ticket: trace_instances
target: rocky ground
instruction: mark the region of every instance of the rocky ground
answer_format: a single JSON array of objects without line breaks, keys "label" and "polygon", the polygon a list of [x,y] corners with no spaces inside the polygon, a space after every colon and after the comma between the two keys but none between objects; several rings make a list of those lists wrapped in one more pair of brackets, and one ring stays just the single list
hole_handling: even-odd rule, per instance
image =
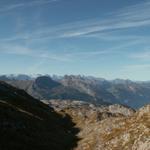
[{"label": "rocky ground", "polygon": [[96,106],[92,104],[84,102],[76,101],[70,102],[72,101],[65,101],[53,100],[51,101],[42,101],[48,104],[55,109],[58,113],[71,115],[72,121],[76,123],[76,127],[80,129],[78,136],[79,140],[78,145],[74,150],[150,150],[150,105],[145,106],[136,112],[132,109],[124,106],[119,105],[101,106]]}]

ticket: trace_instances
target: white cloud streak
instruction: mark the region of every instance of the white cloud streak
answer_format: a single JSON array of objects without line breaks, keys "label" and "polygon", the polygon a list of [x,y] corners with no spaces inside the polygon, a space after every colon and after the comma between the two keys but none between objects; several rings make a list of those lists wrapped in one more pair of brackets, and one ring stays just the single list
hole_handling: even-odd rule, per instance
[{"label": "white cloud streak", "polygon": [[35,58],[43,59],[46,60],[50,60],[62,62],[73,62],[79,60],[88,60],[88,59],[96,56],[102,56],[110,54],[116,54],[120,52],[118,51],[116,46],[116,50],[114,53],[114,49],[103,50],[91,51],[85,51],[87,50],[81,51],[73,51],[69,50],[65,51],[62,51],[58,53],[52,52],[47,49],[48,50],[40,49],[34,49],[30,48],[30,47],[12,44],[9,44],[5,45],[0,44],[0,54],[18,55],[23,56],[29,56]]},{"label": "white cloud streak", "polygon": [[20,3],[22,2],[17,3],[13,3],[6,5],[0,7],[0,12],[8,12],[18,9],[22,8],[35,6],[49,4],[50,3],[60,1],[58,0],[30,0],[32,1],[27,1],[23,3],[24,2]]},{"label": "white cloud streak", "polygon": [[[97,20],[93,22],[91,19],[92,24],[87,22],[87,23],[83,21],[80,25],[83,25],[83,28],[82,26],[71,31],[66,32],[62,37],[73,37],[86,35],[91,34],[98,32],[101,32],[115,30],[119,30],[128,28],[132,28],[146,26],[150,26],[150,15],[149,17],[150,11],[150,2],[142,2],[136,5],[125,8],[117,12],[110,14],[111,15],[107,17],[109,18],[102,21]],[[88,23],[88,27],[87,25]]]},{"label": "white cloud streak", "polygon": [[131,58],[139,59],[144,60],[150,60],[150,51],[142,51],[144,52],[135,53],[130,55]]},{"label": "white cloud streak", "polygon": [[[45,39],[43,40],[50,39],[60,38],[64,38],[83,37],[81,38],[88,37],[98,37],[98,34],[95,33],[106,33],[110,31],[114,31],[127,29],[134,28],[138,28],[147,26],[148,28],[150,25],[150,15],[149,17],[150,11],[150,2],[141,2],[139,4],[125,8],[121,10],[108,15],[106,20],[105,18],[104,20],[99,19],[85,20],[64,24],[55,26],[43,26],[37,30],[32,30],[34,31],[30,32],[25,31],[25,32],[10,39],[15,40],[19,39],[32,40],[38,40]],[[6,9],[14,9],[14,7],[24,7],[24,5],[28,5],[30,6],[48,3],[54,1],[50,0],[46,0],[44,1],[38,0],[40,1],[34,1],[28,4],[18,4],[15,6],[10,6]],[[126,36],[127,39],[131,38],[129,37],[131,36]],[[110,39],[108,34],[108,39]],[[99,34],[100,37],[102,35],[100,34]],[[124,36],[126,35],[122,35],[122,37]]]},{"label": "white cloud streak", "polygon": [[[106,17],[108,18],[103,20],[96,18],[98,19],[86,20],[80,21],[63,25],[52,28],[52,30],[48,30],[51,28],[47,28],[46,30],[46,34],[47,33],[54,35],[54,37],[64,38],[77,37],[82,37],[87,35],[92,35],[99,32],[106,32],[114,30],[119,30],[129,28],[141,27],[150,25],[150,15],[149,17],[150,11],[150,3],[148,2],[143,2],[145,3],[141,3],[134,6],[131,6],[117,12],[113,13]],[[45,32],[42,31],[41,34]]]},{"label": "white cloud streak", "polygon": [[[120,36],[119,35],[116,39],[112,33],[112,38],[109,33],[109,32],[114,31],[118,31],[130,28],[141,27],[146,26],[150,27],[150,2],[141,2],[139,4],[125,8],[117,12],[115,12],[109,15],[107,19],[101,20],[99,19],[85,20],[69,23],[61,25],[58,25],[54,27],[50,26],[45,27],[45,26],[32,31],[32,32],[25,31],[20,34],[16,34],[16,36],[11,37],[3,39],[0,39],[1,42],[8,42],[20,40],[34,41],[39,40],[47,40],[61,38],[73,38],[81,37],[79,38],[92,37],[97,38],[101,36],[105,35],[105,40],[115,40],[119,38],[120,40]],[[35,51],[29,48],[24,48],[22,45],[21,47],[17,46],[13,46],[13,50],[11,46],[9,47],[0,47],[0,49],[4,49],[5,53],[14,54],[27,55],[37,57],[62,61],[69,61],[73,58],[77,58],[79,56],[83,58],[92,57],[92,56],[101,55],[105,55],[109,53],[113,53],[113,50],[120,49],[120,45],[117,49],[114,48],[107,51],[108,50],[101,50],[93,52],[89,52],[85,51],[86,52],[66,53],[58,55],[51,53],[51,54],[46,52],[42,53],[35,53]],[[14,4],[6,6],[0,7],[0,12],[3,12],[15,10],[17,8],[29,7],[32,6],[46,4],[57,1],[58,0],[39,0],[37,1],[30,1],[32,2]],[[123,46],[126,46],[131,45],[142,39],[140,38],[145,39],[143,37],[139,36],[122,35],[121,38],[124,39],[130,40],[131,39],[135,39],[135,41],[132,41]],[[132,57],[139,58],[143,58],[147,57],[147,54],[140,55],[136,54],[138,55]],[[44,50],[38,50],[40,52]],[[9,49],[10,47],[11,51]]]},{"label": "white cloud streak", "polygon": [[51,53],[45,50],[34,50],[30,48],[24,46],[16,45],[10,45],[12,44],[3,46],[5,45],[0,45],[0,53],[3,54],[17,55],[28,56],[36,58],[40,58],[50,60],[60,61],[64,61],[65,62],[70,61],[68,57],[67,59],[66,55],[62,56],[64,55],[57,55],[53,53]]}]

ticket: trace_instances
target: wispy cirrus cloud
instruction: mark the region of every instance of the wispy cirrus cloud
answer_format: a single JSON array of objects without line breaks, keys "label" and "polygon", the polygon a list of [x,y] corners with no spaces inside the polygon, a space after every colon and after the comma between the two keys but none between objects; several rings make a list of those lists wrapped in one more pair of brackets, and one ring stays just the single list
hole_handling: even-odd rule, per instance
[{"label": "wispy cirrus cloud", "polygon": [[79,23],[80,25],[80,27],[78,28],[74,28],[74,30],[69,30],[71,31],[66,32],[61,36],[64,37],[70,37],[87,36],[94,34],[98,32],[102,32],[116,30],[120,30],[128,28],[133,28],[138,27],[149,26],[150,24],[150,15],[149,17],[150,11],[150,2],[148,1],[144,1],[146,2],[142,2],[136,5],[130,6],[108,15],[107,17],[108,18],[101,21],[100,19],[92,20],[87,22],[85,21]]},{"label": "wispy cirrus cloud", "polygon": [[59,0],[33,0],[29,1],[16,3],[12,3],[5,5],[0,6],[0,12],[7,12],[22,8],[35,6],[48,4],[54,2],[61,1]]},{"label": "wispy cirrus cloud", "polygon": [[[97,38],[102,37],[104,33],[105,39],[106,40],[117,40],[117,39],[113,32],[112,35],[107,32],[112,31],[122,30],[128,28],[133,28],[138,27],[149,26],[150,24],[150,16],[147,14],[150,14],[150,2],[146,1],[140,3],[136,5],[130,6],[113,13],[109,14],[106,19],[101,20],[100,18],[91,19],[87,20],[83,20],[69,23],[53,26],[41,26],[41,28],[36,29],[30,32],[26,31],[22,31],[22,32],[18,34],[18,32],[15,36],[2,39],[0,39],[0,41],[12,41],[20,39],[25,40],[42,40],[60,38],[67,38],[80,37],[85,38],[83,37]],[[59,0],[35,0],[33,1],[29,1],[25,3],[18,3],[0,7],[0,11],[9,11],[18,8],[45,4],[54,2]],[[132,37],[129,35],[122,35],[122,39],[124,38],[128,39],[133,38],[133,34]],[[134,36],[134,39],[139,38],[139,37]]]},{"label": "wispy cirrus cloud", "polygon": [[17,45],[12,44],[14,45],[5,45],[1,44],[0,47],[0,53],[11,54],[24,55],[28,55],[32,54],[32,50],[26,47],[24,47]]},{"label": "wispy cirrus cloud", "polygon": [[90,58],[96,57],[99,56],[106,56],[112,54],[110,55],[116,54],[121,52],[119,51],[117,51],[119,47],[117,48],[116,46],[116,51],[114,51],[114,49],[103,50],[101,49],[93,51],[86,50],[78,51],[79,50],[75,51],[75,50],[73,51],[70,49],[64,51],[64,50],[58,53],[57,51],[57,54],[54,50],[53,52],[48,49],[37,49],[29,47],[24,45],[24,46],[17,44],[10,44],[4,45],[6,44],[0,44],[0,54],[18,55],[23,56],[27,56],[35,58],[44,59],[44,61],[46,60],[50,60],[62,62],[74,62],[78,60],[83,60],[81,61],[88,60]]},{"label": "wispy cirrus cloud", "polygon": [[148,51],[144,51],[132,54],[129,56],[132,58],[144,60],[150,60],[150,50]]},{"label": "wispy cirrus cloud", "polygon": [[8,44],[10,45],[0,45],[0,54],[8,54],[13,55],[28,56],[35,58],[39,58],[40,60],[40,58],[48,60],[63,61],[65,62],[70,61],[69,56],[68,58],[66,54],[61,55],[63,54],[58,55],[54,53],[52,53],[46,50],[37,50],[36,48],[36,50],[29,47],[18,45],[18,44],[16,45],[12,44],[14,45]]},{"label": "wispy cirrus cloud", "polygon": [[[86,37],[97,38],[103,36],[99,33],[101,33],[105,34],[106,40],[109,39],[115,39],[114,37],[115,31],[122,31],[122,30],[127,29],[138,28],[147,26],[148,28],[150,25],[150,15],[149,17],[150,11],[150,2],[146,1],[139,3],[139,4],[127,7],[116,12],[112,12],[112,13],[107,15],[107,18],[102,20],[99,18],[77,21],[69,23],[59,25],[51,26],[41,26],[41,28],[36,29],[31,32],[25,31],[20,34],[16,35],[17,36],[9,39],[10,40],[23,39],[27,40],[28,39],[32,40],[45,39],[67,38],[71,38],[82,37],[82,38]],[[54,2],[54,0],[41,0],[37,1],[34,1],[30,3],[24,4],[25,3],[16,4],[16,6],[6,6],[9,8],[6,9],[16,9],[14,8],[17,7],[31,6],[35,5],[44,4]],[[122,39],[124,37],[127,39],[131,39],[130,35],[122,35]],[[111,35],[107,34],[107,33],[111,31],[114,31],[112,34],[112,38]],[[7,8],[1,8],[0,11],[7,10],[5,9]],[[136,38],[136,36],[133,37]]]},{"label": "wispy cirrus cloud", "polygon": [[[98,55],[105,55],[114,53],[124,47],[139,43],[145,40],[145,38],[150,38],[150,36],[146,37],[134,35],[115,35],[116,31],[120,32],[125,29],[139,28],[141,27],[150,26],[150,16],[147,14],[150,14],[150,2],[146,1],[140,3],[136,5],[130,6],[113,13],[107,15],[107,18],[102,20],[98,18],[86,20],[77,21],[58,25],[54,26],[44,25],[37,29],[36,28],[31,31],[26,30],[16,34],[15,36],[0,39],[0,43],[6,43],[21,40],[29,41],[32,46],[32,42],[43,41],[54,39],[75,38],[79,38],[77,37],[83,38],[87,37],[94,38],[100,38],[106,40],[129,40],[129,42],[124,45],[118,45],[118,47],[114,47],[109,49],[93,51],[87,52],[88,51],[76,52],[69,52],[57,54],[53,53],[48,53],[44,51],[44,53],[40,53],[40,49],[36,52],[30,48],[21,46],[21,47],[17,46],[9,47],[5,48],[5,52],[10,53],[26,55],[38,57],[48,59],[63,61],[70,61],[74,58],[86,58]],[[6,6],[0,7],[0,12],[9,11],[13,10],[17,8],[27,7],[46,4],[57,1],[58,0],[36,0],[38,1],[33,1],[25,3],[19,3]],[[143,57],[141,54],[137,54],[131,57],[139,58],[143,58],[147,57],[147,54],[143,54]],[[10,47],[11,51],[8,50]]]}]

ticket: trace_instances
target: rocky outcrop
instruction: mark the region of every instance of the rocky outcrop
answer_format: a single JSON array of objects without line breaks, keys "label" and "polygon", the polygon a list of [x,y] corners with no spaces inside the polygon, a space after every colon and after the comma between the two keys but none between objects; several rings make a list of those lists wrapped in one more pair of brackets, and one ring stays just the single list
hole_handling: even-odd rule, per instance
[{"label": "rocky outcrop", "polygon": [[150,150],[150,105],[145,106],[136,112],[132,109],[121,105],[101,106],[96,106],[92,104],[78,101],[70,102],[72,101],[57,101],[53,100],[53,101],[46,102],[57,111],[62,114],[67,114],[71,116],[76,125],[80,130],[78,136],[80,140],[75,150]]},{"label": "rocky outcrop", "polygon": [[129,107],[117,104],[111,105],[105,106],[107,105],[98,105],[82,101],[78,101],[64,100],[65,101],[59,100],[41,100],[45,103],[57,110],[62,111],[60,110],[71,109],[79,109],[77,110],[83,109],[88,112],[88,111],[92,111],[98,113],[102,113],[106,112],[104,113],[119,114],[125,116],[131,116],[135,111],[135,110]]},{"label": "rocky outcrop", "polygon": [[[111,149],[114,150],[118,149],[131,150],[149,150],[150,148],[150,105],[147,105],[138,111],[132,116],[128,118],[117,118],[112,122],[113,124],[113,128],[108,132],[101,132],[101,136],[99,136],[99,142],[101,142],[97,144],[97,149],[102,149],[107,150]],[[107,122],[102,122],[106,124],[110,123],[110,120],[105,121]],[[105,129],[112,125],[108,124],[110,125],[107,125],[103,128]]]}]

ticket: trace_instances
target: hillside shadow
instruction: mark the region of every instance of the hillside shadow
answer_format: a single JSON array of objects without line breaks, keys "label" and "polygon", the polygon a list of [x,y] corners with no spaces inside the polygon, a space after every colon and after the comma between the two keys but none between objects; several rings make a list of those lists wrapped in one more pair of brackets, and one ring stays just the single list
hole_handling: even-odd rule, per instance
[{"label": "hillside shadow", "polygon": [[18,110],[18,106],[17,108],[7,103],[0,102],[0,150],[13,150],[11,149],[20,150],[71,150],[76,147],[79,140],[80,140],[77,136],[80,130],[78,130],[80,129],[75,127],[75,123],[73,122],[71,117],[69,115],[65,114],[62,115],[49,108],[49,111],[46,110],[46,114],[42,117],[43,113],[42,115],[32,114],[32,115]]},{"label": "hillside shadow", "polygon": [[[68,136],[67,140],[69,140],[68,142],[68,146],[66,146],[64,150],[71,150],[76,147],[77,147],[78,142],[80,139],[77,135],[80,131],[80,129],[75,126],[77,125],[73,122],[71,117],[67,114],[64,114],[66,115],[62,118],[61,123],[61,124],[65,131],[66,133],[67,138]],[[60,138],[60,141],[62,138],[64,137]],[[60,149],[62,150],[62,148]]]},{"label": "hillside shadow", "polygon": [[76,147],[79,140],[77,136],[80,130],[74,126],[75,124],[70,116],[64,113],[58,113],[52,108],[36,99],[35,99],[22,90],[13,87],[3,82],[0,82],[0,139],[0,150],[57,150],[71,150]]}]

